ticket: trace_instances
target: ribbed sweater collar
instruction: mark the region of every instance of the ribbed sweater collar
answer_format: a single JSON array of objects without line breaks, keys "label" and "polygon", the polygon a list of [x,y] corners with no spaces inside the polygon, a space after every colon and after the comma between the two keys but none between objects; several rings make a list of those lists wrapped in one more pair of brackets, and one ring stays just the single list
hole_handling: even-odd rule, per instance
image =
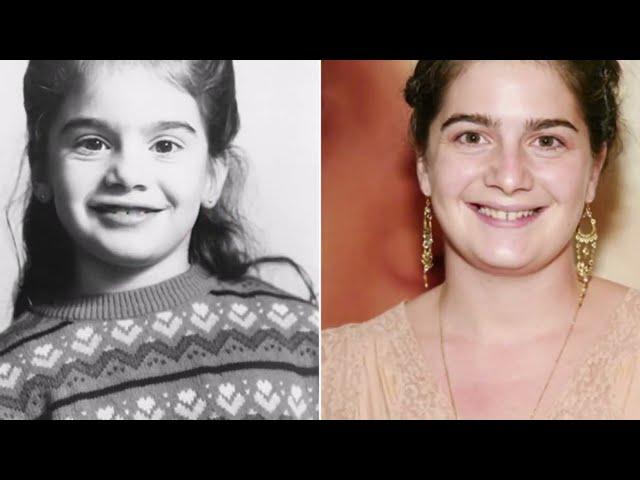
[{"label": "ribbed sweater collar", "polygon": [[219,283],[205,269],[197,265],[193,265],[184,273],[159,283],[133,290],[112,293],[92,295],[58,301],[51,303],[31,306],[31,310],[44,316],[72,320],[100,320],[133,318],[172,309],[208,291]]}]

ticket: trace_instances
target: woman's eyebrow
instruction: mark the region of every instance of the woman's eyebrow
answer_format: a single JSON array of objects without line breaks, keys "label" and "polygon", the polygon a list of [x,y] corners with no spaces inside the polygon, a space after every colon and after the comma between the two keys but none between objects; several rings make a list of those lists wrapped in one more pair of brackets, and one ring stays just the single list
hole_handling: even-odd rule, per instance
[{"label": "woman's eyebrow", "polygon": [[482,114],[453,114],[443,123],[441,127],[441,131],[453,124],[459,122],[468,122],[478,124],[484,126],[488,128],[495,128],[500,125],[500,121],[492,118],[490,116]]},{"label": "woman's eyebrow", "polygon": [[578,132],[578,128],[569,121],[564,119],[558,119],[550,118],[548,119],[531,119],[527,121],[526,128],[529,131],[536,131],[560,126],[568,128]]}]

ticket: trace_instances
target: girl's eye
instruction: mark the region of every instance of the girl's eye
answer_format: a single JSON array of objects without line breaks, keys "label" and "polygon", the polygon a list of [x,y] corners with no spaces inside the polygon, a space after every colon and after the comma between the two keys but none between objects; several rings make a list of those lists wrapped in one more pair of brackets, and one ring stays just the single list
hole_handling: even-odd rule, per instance
[{"label": "girl's eye", "polygon": [[103,150],[105,150],[109,148],[107,144],[103,141],[97,138],[87,138],[79,141],[75,144],[75,148],[86,151],[93,152],[97,152]]},{"label": "girl's eye", "polygon": [[547,135],[536,138],[534,144],[544,149],[553,150],[560,148],[564,146],[563,142],[556,137]]},{"label": "girl's eye", "polygon": [[464,145],[477,145],[484,144],[488,143],[484,137],[480,133],[471,131],[467,131],[456,137],[455,141]]},{"label": "girl's eye", "polygon": [[158,153],[166,154],[169,153],[173,153],[183,148],[174,142],[167,140],[160,140],[152,145],[152,150]]}]

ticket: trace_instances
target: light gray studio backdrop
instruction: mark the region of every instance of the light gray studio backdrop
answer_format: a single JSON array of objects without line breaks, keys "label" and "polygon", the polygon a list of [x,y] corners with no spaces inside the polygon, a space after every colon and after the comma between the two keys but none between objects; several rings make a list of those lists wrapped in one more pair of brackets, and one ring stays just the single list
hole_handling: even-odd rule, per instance
[{"label": "light gray studio backdrop", "polygon": [[[305,268],[318,292],[320,281],[320,61],[234,61],[241,128],[235,143],[244,152],[248,162],[249,170],[242,206],[261,254],[289,256]],[[22,104],[22,81],[27,61],[0,61],[0,207],[2,211],[0,222],[0,332],[10,324],[12,290],[18,274],[18,265],[13,244],[5,219],[6,206],[15,185],[26,139],[25,116]],[[266,279],[291,292],[307,296],[306,289],[291,269],[280,267],[268,267],[261,272]],[[20,222],[17,215],[13,215],[12,223]]]}]

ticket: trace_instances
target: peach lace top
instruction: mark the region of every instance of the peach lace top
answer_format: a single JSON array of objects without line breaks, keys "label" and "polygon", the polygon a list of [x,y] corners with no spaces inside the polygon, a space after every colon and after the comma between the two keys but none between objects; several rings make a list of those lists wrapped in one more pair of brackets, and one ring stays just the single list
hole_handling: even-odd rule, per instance
[{"label": "peach lace top", "polygon": [[[448,396],[438,386],[425,368],[416,338],[406,316],[404,302],[370,321],[360,324],[350,324],[322,332],[322,419],[452,419],[454,415]],[[640,419],[640,291],[631,288],[612,316],[606,332],[593,346],[582,365],[576,371],[561,395],[542,419]]]}]

